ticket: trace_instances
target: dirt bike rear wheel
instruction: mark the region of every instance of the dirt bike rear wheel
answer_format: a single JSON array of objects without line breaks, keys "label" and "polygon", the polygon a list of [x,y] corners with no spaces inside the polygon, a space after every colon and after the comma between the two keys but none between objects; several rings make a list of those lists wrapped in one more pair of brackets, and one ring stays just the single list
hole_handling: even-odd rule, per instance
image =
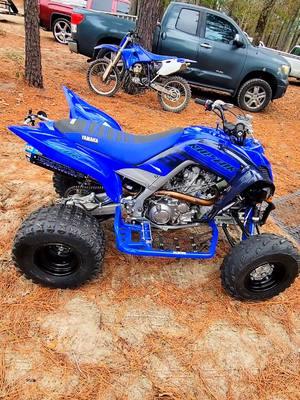
[{"label": "dirt bike rear wheel", "polygon": [[161,85],[166,89],[170,90],[172,93],[172,95],[168,95],[160,92],[158,92],[158,98],[160,103],[162,107],[165,111],[179,113],[183,111],[188,105],[190,101],[191,97],[191,90],[190,86],[187,81],[183,78],[179,76],[171,76],[166,79]]}]

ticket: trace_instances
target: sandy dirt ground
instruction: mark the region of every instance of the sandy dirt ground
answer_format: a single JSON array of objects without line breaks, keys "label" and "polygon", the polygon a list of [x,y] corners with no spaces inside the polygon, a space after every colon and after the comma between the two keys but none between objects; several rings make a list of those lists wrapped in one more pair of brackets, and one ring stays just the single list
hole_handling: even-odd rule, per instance
[{"label": "sandy dirt ground", "polygon": [[[193,124],[215,125],[215,119],[193,103],[180,115],[165,113],[161,110],[154,93],[135,98],[122,93],[111,99],[103,99],[89,92],[85,79],[86,61],[83,57],[69,53],[68,48],[55,43],[49,33],[42,32],[42,46],[45,89],[40,91],[23,84],[24,35],[21,17],[0,22],[0,255],[0,399],[13,400],[63,400],[117,400],[188,399],[212,400],[295,400],[300,398],[300,322],[299,281],[283,294],[269,302],[258,304],[246,304],[235,301],[226,295],[220,287],[219,266],[228,247],[222,239],[216,258],[210,261],[166,260],[135,258],[119,253],[115,247],[111,224],[107,223],[105,227],[108,245],[103,275],[89,284],[77,290],[50,290],[33,284],[18,274],[12,264],[10,252],[13,237],[22,220],[33,210],[55,200],[50,173],[27,163],[24,156],[24,143],[6,130],[7,125],[21,123],[29,108],[45,110],[52,118],[65,118],[69,112],[61,88],[65,84],[93,104],[114,116],[127,132],[148,133]],[[299,139],[300,124],[299,118],[300,86],[294,83],[289,88],[286,96],[270,105],[266,111],[255,116],[254,124],[256,135],[265,145],[267,154],[273,164],[278,197],[299,191],[300,170]],[[295,203],[294,207],[287,210],[293,220],[299,205]],[[272,221],[267,228],[272,231],[281,232]]]}]

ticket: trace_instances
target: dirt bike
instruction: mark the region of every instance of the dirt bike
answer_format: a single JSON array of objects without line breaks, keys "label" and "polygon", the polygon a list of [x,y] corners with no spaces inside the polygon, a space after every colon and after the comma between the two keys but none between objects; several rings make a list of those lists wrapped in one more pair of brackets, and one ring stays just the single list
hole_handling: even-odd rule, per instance
[{"label": "dirt bike", "polygon": [[180,76],[174,76],[174,74],[186,70],[190,64],[194,61],[181,58],[159,55],[151,53],[136,43],[137,34],[133,32],[129,32],[123,39],[119,47],[111,44],[103,44],[96,47],[95,50],[99,54],[103,54],[109,52],[111,58],[99,58],[90,65],[87,72],[87,79],[90,89],[99,95],[108,96],[114,96],[122,86],[126,92],[130,94],[137,94],[143,91],[150,89],[157,91],[160,104],[164,110],[177,113],[182,111],[188,106],[191,96],[191,90],[187,81]]},{"label": "dirt bike", "polygon": [[[75,184],[67,189],[68,193],[55,204],[43,207],[32,213],[22,224],[14,239],[13,258],[16,265],[27,277],[38,283],[54,288],[74,288],[93,278],[101,270],[105,251],[104,231],[101,222],[109,217],[113,219],[117,247],[120,251],[137,256],[170,257],[177,259],[207,259],[215,256],[218,242],[219,230],[222,229],[231,247],[221,266],[221,282],[227,293],[240,300],[265,300],[277,295],[292,284],[299,272],[299,252],[291,242],[283,237],[272,234],[260,233],[260,227],[265,224],[274,206],[272,199],[275,189],[271,167],[260,142],[253,137],[251,118],[245,115],[237,115],[234,124],[226,119],[227,112],[232,112],[231,105],[218,100],[214,102],[199,100],[195,101],[220,117],[220,122],[215,129],[202,126],[191,126],[148,135],[127,134],[112,117],[85,102],[69,89],[64,88],[70,108],[69,118],[57,121],[50,120],[45,113],[29,114],[25,126],[9,126],[12,132],[27,142],[26,153],[30,162],[67,179]],[[35,126],[37,117],[41,122]]]}]

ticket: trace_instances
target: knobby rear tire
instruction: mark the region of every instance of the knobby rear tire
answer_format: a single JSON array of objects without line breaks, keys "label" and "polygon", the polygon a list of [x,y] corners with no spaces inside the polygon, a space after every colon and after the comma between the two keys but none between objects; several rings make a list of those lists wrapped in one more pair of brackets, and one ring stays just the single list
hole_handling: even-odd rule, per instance
[{"label": "knobby rear tire", "polygon": [[14,264],[26,277],[36,283],[53,288],[75,288],[92,279],[102,271],[102,265],[105,252],[105,241],[103,229],[95,217],[91,216],[78,207],[58,204],[41,208],[31,214],[22,224],[15,237],[12,253]]},{"label": "knobby rear tire", "polygon": [[71,187],[78,186],[80,183],[76,178],[62,174],[55,172],[54,172],[52,180],[53,182],[53,186],[56,193],[61,197],[65,197],[67,190],[71,188]]}]

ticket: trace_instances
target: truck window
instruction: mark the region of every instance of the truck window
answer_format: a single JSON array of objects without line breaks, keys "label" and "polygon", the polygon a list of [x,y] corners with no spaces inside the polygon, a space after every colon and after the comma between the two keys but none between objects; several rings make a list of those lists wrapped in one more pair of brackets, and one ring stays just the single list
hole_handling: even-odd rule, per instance
[{"label": "truck window", "polygon": [[128,14],[129,12],[129,4],[125,2],[119,1],[117,3],[117,12],[120,13]]},{"label": "truck window", "polygon": [[291,52],[291,54],[298,56],[300,56],[300,47],[295,47]]},{"label": "truck window", "polygon": [[111,12],[112,10],[112,0],[100,0],[102,1],[97,0],[93,0],[92,2],[91,9],[93,10],[100,11]]},{"label": "truck window", "polygon": [[197,11],[192,10],[183,8],[180,12],[175,26],[178,30],[185,32],[192,35],[196,35],[198,26],[198,22],[200,17],[200,13]]},{"label": "truck window", "polygon": [[228,44],[232,42],[237,32],[236,28],[232,24],[226,20],[216,15],[212,14],[207,14],[206,23],[205,38],[211,40]]}]

